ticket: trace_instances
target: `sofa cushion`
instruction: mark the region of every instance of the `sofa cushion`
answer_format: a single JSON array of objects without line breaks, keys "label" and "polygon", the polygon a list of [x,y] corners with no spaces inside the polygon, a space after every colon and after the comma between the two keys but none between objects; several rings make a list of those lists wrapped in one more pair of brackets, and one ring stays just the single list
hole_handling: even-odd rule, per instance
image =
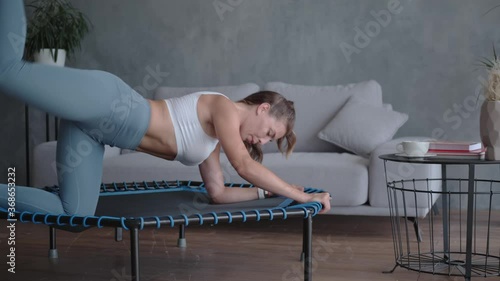
[{"label": "sofa cushion", "polygon": [[[57,145],[57,141],[50,141],[48,142],[41,143],[35,146],[33,151],[32,174],[32,186],[37,187],[53,186],[58,184],[57,179],[56,157]],[[113,158],[120,155],[120,148],[116,147],[112,147],[108,145],[105,145],[105,149],[103,157],[105,161],[110,158]]]},{"label": "sofa cushion", "polygon": [[230,99],[234,101],[237,101],[242,99],[249,95],[259,91],[259,86],[254,83],[246,83],[246,84],[226,86],[210,87],[161,87],[157,88],[154,94],[154,99],[157,100],[183,96],[194,92],[203,91],[209,91],[221,93],[225,95]]},{"label": "sofa cushion", "polygon": [[103,166],[103,177],[102,181],[105,183],[116,182],[144,181],[163,180],[186,180],[201,181],[201,177],[197,166],[185,166],[179,162],[175,161],[170,161],[141,152],[134,153],[123,154],[115,157],[105,159]]},{"label": "sofa cushion", "polygon": [[[282,94],[288,99],[294,101],[296,112],[295,132],[297,136],[297,143],[295,149],[298,152],[323,152],[342,151],[342,149],[331,143],[325,142],[317,138],[317,134],[325,127],[351,96],[355,96],[372,104],[382,106],[382,91],[380,85],[373,80],[353,84],[330,86],[309,86],[288,84],[281,82],[271,82],[266,84],[264,89],[277,92]],[[264,152],[278,152],[276,146],[264,146]]]},{"label": "sofa cushion", "polygon": [[355,97],[351,97],[325,128],[318,133],[318,137],[323,140],[334,144],[363,157],[368,157],[371,152],[380,145],[392,139],[398,130],[408,119],[408,115],[379,106],[370,104]]},{"label": "sofa cushion", "polygon": [[[263,164],[281,178],[290,183],[310,187],[322,189],[330,193],[333,197],[332,206],[357,206],[366,203],[368,199],[368,159],[363,158],[352,154],[344,153],[293,153],[287,159],[280,153],[266,153],[264,156]],[[234,169],[229,165],[224,165],[225,171],[228,175],[231,182],[240,183],[245,183],[246,181],[238,175]],[[221,163],[227,163],[227,158],[221,154]]]}]

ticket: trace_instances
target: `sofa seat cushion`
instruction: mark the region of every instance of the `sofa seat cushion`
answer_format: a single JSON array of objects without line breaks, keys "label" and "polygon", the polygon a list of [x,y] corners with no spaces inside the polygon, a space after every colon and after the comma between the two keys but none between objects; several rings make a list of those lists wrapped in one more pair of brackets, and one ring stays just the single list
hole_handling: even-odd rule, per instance
[{"label": "sofa seat cushion", "polygon": [[[58,185],[57,177],[56,160],[57,141],[50,141],[39,144],[35,146],[33,151],[32,174],[32,186],[37,187],[42,187]],[[120,155],[121,149],[117,147],[112,147],[108,145],[105,145],[105,149],[103,157],[105,160],[116,157]]]},{"label": "sofa seat cushion", "polygon": [[[368,160],[359,156],[346,153],[312,153],[298,152],[290,155],[288,159],[280,153],[266,153],[264,156],[263,165],[267,167],[281,178],[290,183],[310,187],[322,189],[330,193],[333,197],[332,206],[357,206],[366,203],[368,198]],[[239,176],[230,165],[226,165],[230,181],[240,183],[246,181]],[[228,161],[221,156],[221,163]]]},{"label": "sofa seat cushion", "polygon": [[185,166],[179,162],[175,161],[170,161],[141,152],[134,153],[124,154],[114,157],[105,159],[103,167],[103,177],[102,181],[105,183],[116,182],[147,181],[160,180],[186,180],[201,181],[201,177],[197,166]]}]

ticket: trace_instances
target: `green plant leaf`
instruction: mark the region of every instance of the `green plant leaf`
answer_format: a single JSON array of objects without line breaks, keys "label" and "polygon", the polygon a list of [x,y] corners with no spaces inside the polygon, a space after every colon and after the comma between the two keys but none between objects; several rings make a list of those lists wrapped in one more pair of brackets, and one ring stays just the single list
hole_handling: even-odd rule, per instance
[{"label": "green plant leaf", "polygon": [[492,68],[494,66],[494,62],[490,59],[485,57],[481,57],[483,58],[478,61],[481,63],[482,63],[482,65],[487,67],[488,68]]},{"label": "green plant leaf", "polygon": [[[85,15],[76,9],[66,0],[35,0],[26,6],[34,9],[32,16],[28,24],[28,32],[26,40],[26,50],[29,56],[43,48],[66,49],[69,58],[73,54],[74,50],[81,48],[81,41],[90,30],[91,23]],[[57,57],[59,53],[55,52],[54,56]]]}]

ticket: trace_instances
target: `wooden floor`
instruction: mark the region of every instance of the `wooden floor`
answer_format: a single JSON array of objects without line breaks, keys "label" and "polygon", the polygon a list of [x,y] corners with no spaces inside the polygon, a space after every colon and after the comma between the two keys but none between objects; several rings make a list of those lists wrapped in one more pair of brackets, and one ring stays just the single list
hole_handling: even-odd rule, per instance
[{"label": "wooden floor", "polygon": [[[277,220],[272,223],[234,223],[230,225],[204,226],[188,226],[187,231],[187,248],[181,249],[176,246],[178,228],[146,229],[140,231],[140,257],[141,281],[216,280],[273,280],[290,281],[303,280],[303,267],[298,260],[302,243],[302,219],[289,219],[285,221]],[[110,228],[93,228],[80,233],[58,231],[57,242],[60,258],[54,263],[47,258],[48,240],[48,226],[17,223],[15,233],[15,250],[16,260],[15,275],[8,272],[7,258],[8,252],[6,223],[3,219],[0,223],[0,280],[77,280],[130,281],[130,253],[128,232],[124,231],[124,241],[114,242],[114,230]],[[386,217],[319,216],[314,219],[313,244],[313,280],[420,280],[464,280],[463,277],[426,274],[397,267],[393,273],[381,273],[394,267],[395,263],[390,220]],[[498,276],[487,278],[473,278],[473,280],[498,280]]]}]

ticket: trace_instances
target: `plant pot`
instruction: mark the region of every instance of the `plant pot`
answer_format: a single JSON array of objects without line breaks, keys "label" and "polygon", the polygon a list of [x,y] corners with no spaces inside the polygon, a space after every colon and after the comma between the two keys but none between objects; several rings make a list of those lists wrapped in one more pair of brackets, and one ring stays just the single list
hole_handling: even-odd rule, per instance
[{"label": "plant pot", "polygon": [[500,160],[500,101],[489,101],[485,100],[482,105],[480,115],[480,131],[481,139],[483,144],[487,149],[485,156],[486,160]]},{"label": "plant pot", "polygon": [[[35,62],[45,64],[59,66],[64,67],[66,58],[66,51],[63,49],[58,49],[58,52],[57,61],[54,60],[55,54],[55,49],[41,49],[40,51],[35,53],[34,56]],[[54,53],[54,57],[53,55],[52,53]]]}]

